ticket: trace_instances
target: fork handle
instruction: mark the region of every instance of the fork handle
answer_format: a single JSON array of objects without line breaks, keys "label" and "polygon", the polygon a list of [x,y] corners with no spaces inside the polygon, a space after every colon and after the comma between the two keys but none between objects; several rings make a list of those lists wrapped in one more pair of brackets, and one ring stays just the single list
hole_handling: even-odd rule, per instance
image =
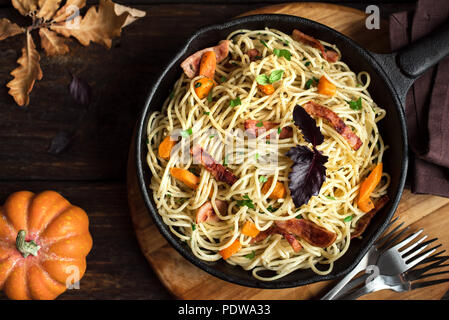
[{"label": "fork handle", "polygon": [[350,272],[334,286],[334,288],[330,290],[327,294],[322,297],[321,300],[333,300],[345,286],[353,277],[361,271],[365,269],[366,266],[363,260],[364,260],[363,258],[362,261]]}]

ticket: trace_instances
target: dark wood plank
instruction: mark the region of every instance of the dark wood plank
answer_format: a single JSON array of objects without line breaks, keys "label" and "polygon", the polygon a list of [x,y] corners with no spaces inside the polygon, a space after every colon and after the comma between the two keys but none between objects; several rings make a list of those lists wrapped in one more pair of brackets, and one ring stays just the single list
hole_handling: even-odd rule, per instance
[{"label": "dark wood plank", "polygon": [[[79,290],[69,290],[58,299],[170,299],[170,295],[160,282],[142,254],[135,236],[128,210],[126,186],[121,183],[85,183],[78,185],[71,182],[0,182],[0,203],[3,204],[7,196],[14,191],[27,190],[38,192],[49,189],[60,192],[72,203],[83,208],[88,213],[90,224],[90,229],[93,239],[93,247],[87,258],[87,272],[81,281]],[[4,294],[0,292],[0,298],[5,298]]]},{"label": "dark wood plank", "polygon": [[[0,42],[0,133],[0,180],[43,180],[47,179],[64,180],[124,179],[126,160],[129,142],[137,116],[145,102],[147,94],[152,82],[161,71],[161,67],[176,51],[195,30],[204,25],[229,19],[254,6],[240,5],[229,6],[219,5],[158,5],[138,8],[147,10],[148,16],[125,29],[121,38],[114,41],[113,48],[109,51],[95,44],[85,48],[74,41],[70,55],[46,58],[43,54],[40,61],[45,78],[37,82],[32,92],[30,105],[26,108],[19,108],[8,94],[5,86],[11,79],[9,72],[14,69],[24,40],[24,36],[11,38]],[[56,156],[47,153],[51,138],[63,130],[70,130],[82,115],[83,109],[76,105],[68,93],[68,87],[71,79],[69,72],[76,74],[88,82],[93,90],[93,112],[88,125],[84,127],[64,154]],[[13,9],[0,9],[0,17],[14,17],[15,13]]]}]

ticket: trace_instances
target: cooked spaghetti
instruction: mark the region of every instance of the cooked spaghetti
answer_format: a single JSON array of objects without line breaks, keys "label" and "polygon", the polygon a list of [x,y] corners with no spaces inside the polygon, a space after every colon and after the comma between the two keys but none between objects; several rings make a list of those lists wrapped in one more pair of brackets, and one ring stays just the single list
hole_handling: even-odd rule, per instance
[{"label": "cooked spaghetti", "polygon": [[[311,37],[299,39],[268,27],[264,30],[238,30],[228,35],[229,54],[216,65],[213,88],[206,97],[200,98],[195,90],[203,75],[193,74],[191,79],[184,73],[175,84],[161,111],[152,113],[148,121],[148,165],[152,173],[151,186],[158,212],[173,234],[189,245],[194,255],[203,261],[216,261],[223,258],[229,263],[252,271],[254,277],[264,281],[279,279],[296,270],[309,268],[321,275],[331,272],[335,261],[345,254],[361,218],[368,216],[358,205],[361,186],[375,166],[381,163],[386,148],[376,125],[387,113],[372,100],[367,90],[370,83],[370,75],[366,72],[355,73],[340,59],[327,59],[326,54],[333,53],[336,58],[342,57],[340,51],[330,43],[314,44]],[[294,146],[311,146],[304,138],[301,128],[295,125],[292,114],[296,105],[303,106],[311,101],[324,107],[342,120],[351,133],[360,139],[360,146],[353,148],[345,137],[326,117],[311,113],[325,140],[316,149],[329,158],[325,164],[325,180],[318,193],[300,207],[295,207],[288,185],[293,161],[285,154]],[[277,222],[294,221],[301,219],[309,221],[333,235],[333,243],[326,247],[315,246],[304,238],[275,227]],[[228,183],[201,163],[195,160],[194,146],[198,146],[209,158],[210,162],[236,177],[236,181]],[[390,179],[388,173],[382,173],[381,178],[367,200],[374,203],[386,193]],[[319,93],[319,82],[324,77],[336,91],[333,95]],[[261,134],[243,135],[248,126],[248,121],[254,121],[256,128],[264,126],[267,130]],[[175,135],[180,138],[172,138],[169,156],[161,156],[161,145],[167,137]],[[272,81],[273,92],[265,93],[260,85],[260,75],[266,75],[265,81]],[[214,219],[198,219],[198,214],[213,212]],[[278,187],[284,191],[279,197],[272,196]],[[289,127],[287,138],[279,133]],[[332,50],[325,51],[319,44]],[[265,122],[274,124],[265,127]],[[247,226],[250,231],[242,232]],[[172,169],[179,168],[179,174]]]}]

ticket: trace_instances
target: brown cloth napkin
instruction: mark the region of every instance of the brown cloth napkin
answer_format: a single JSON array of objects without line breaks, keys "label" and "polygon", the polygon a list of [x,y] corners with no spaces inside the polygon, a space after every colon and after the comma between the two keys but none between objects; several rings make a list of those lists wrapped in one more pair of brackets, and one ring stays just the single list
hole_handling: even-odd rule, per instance
[{"label": "brown cloth napkin", "polygon": [[[408,175],[408,180],[413,193],[420,193],[431,194],[449,197],[449,55],[437,65],[429,70],[418,79],[407,94],[405,111],[408,131],[408,139],[410,147],[410,165]],[[449,20],[449,0],[418,0],[415,12],[402,12],[391,15],[389,23],[390,27],[390,44],[392,50],[396,50],[429,34]]]}]

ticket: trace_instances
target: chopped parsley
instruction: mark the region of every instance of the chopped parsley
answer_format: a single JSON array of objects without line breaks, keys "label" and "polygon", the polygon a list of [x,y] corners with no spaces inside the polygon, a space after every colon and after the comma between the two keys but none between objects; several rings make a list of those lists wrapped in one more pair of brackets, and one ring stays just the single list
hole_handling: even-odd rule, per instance
[{"label": "chopped parsley", "polygon": [[209,138],[211,139],[215,137],[215,135],[210,135]]},{"label": "chopped parsley", "polygon": [[313,79],[309,79],[306,83],[305,85],[306,89],[310,89],[310,88],[313,83]]},{"label": "chopped parsley", "polygon": [[311,63],[312,62],[308,61],[305,63],[305,66],[309,66]]},{"label": "chopped parsley", "polygon": [[263,183],[267,182],[268,178],[265,176],[259,176],[259,182]]},{"label": "chopped parsley", "polygon": [[327,199],[332,200],[336,200],[336,198],[332,196],[326,196]]},{"label": "chopped parsley", "polygon": [[345,217],[343,221],[346,222],[350,222],[353,218],[352,214],[351,216],[347,216],[346,219]]},{"label": "chopped parsley", "polygon": [[192,231],[195,231],[196,227],[196,223],[195,225],[192,221],[191,225],[192,227]]},{"label": "chopped parsley", "polygon": [[264,122],[260,121],[258,123],[257,122],[255,126],[258,127],[263,127],[263,123]]},{"label": "chopped parsley", "polygon": [[181,136],[185,138],[188,138],[191,134],[192,136],[193,132],[192,128],[189,128],[189,129],[181,131]]},{"label": "chopped parsley", "polygon": [[251,260],[255,258],[255,252],[253,249],[252,252],[249,254],[245,255],[246,258],[251,259]]},{"label": "chopped parsley", "polygon": [[227,154],[224,158],[223,162],[223,166],[228,166],[228,158]]},{"label": "chopped parsley", "polygon": [[268,48],[268,47],[267,43],[263,40],[260,40],[260,43],[263,45]]},{"label": "chopped parsley", "polygon": [[214,90],[210,90],[207,97],[207,100],[209,103],[212,102],[212,91]]},{"label": "chopped parsley", "polygon": [[171,100],[172,99],[174,98],[174,91],[171,91],[169,96]]},{"label": "chopped parsley", "polygon": [[362,101],[360,96],[358,99],[354,101],[355,100],[347,101],[347,102],[352,110],[361,110],[362,108]]},{"label": "chopped parsley", "polygon": [[243,198],[243,200],[237,200],[237,206],[241,207],[246,206],[249,208],[253,209],[255,208],[253,203],[251,199],[250,199],[248,195],[244,195]]},{"label": "chopped parsley", "polygon": [[225,76],[224,77],[223,75],[220,79],[221,84],[222,83],[228,80],[227,79]]},{"label": "chopped parsley", "polygon": [[278,209],[277,208],[273,208],[270,204],[267,208],[268,211],[270,212],[274,212]]},{"label": "chopped parsley", "polygon": [[303,218],[301,214],[300,214],[296,216],[296,219],[303,219]]},{"label": "chopped parsley", "polygon": [[280,126],[277,131],[279,135],[280,134],[281,134],[282,129]]},{"label": "chopped parsley", "polygon": [[203,112],[204,115],[210,115],[210,112]]},{"label": "chopped parsley", "polygon": [[201,82],[196,82],[198,83],[195,83],[194,87],[197,88],[201,87],[202,83],[201,85]]},{"label": "chopped parsley", "polygon": [[237,97],[237,98],[230,101],[230,107],[234,107],[240,105],[241,105],[241,101],[239,97]]}]

